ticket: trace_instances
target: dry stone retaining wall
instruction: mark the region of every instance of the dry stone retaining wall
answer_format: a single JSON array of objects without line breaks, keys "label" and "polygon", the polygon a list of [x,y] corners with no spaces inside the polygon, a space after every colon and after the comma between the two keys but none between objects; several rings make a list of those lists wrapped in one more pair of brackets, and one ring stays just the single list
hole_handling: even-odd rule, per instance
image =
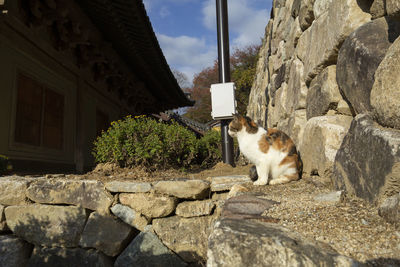
[{"label": "dry stone retaining wall", "polygon": [[201,180],[187,180],[163,181],[150,183],[122,181],[104,183],[92,180],[80,180],[64,178],[26,177],[0,177],[0,261],[0,266],[115,266],[169,266],[185,266],[189,263],[205,261],[207,252],[207,241],[212,223],[219,215],[222,201],[219,192],[229,190],[233,185],[251,181],[247,176],[221,177],[209,181]]},{"label": "dry stone retaining wall", "polygon": [[[0,178],[0,188],[3,198],[0,203],[0,266],[15,267],[30,266],[99,266],[103,267],[116,266],[175,266],[203,266],[207,260],[207,266],[279,265],[283,266],[305,264],[309,266],[359,266],[357,261],[340,255],[330,248],[276,224],[278,220],[264,215],[265,211],[280,203],[252,193],[242,184],[251,182],[249,176],[229,176],[213,177],[207,180],[193,180],[185,179],[148,183],[124,181],[102,182],[90,180],[79,180],[66,178],[30,178],[14,176]],[[398,201],[391,201],[380,212],[386,214],[392,204],[398,205]],[[7,191],[2,189],[17,187],[20,191]],[[74,199],[67,192],[73,193]],[[334,199],[339,197],[335,194]]]},{"label": "dry stone retaining wall", "polygon": [[363,198],[379,205],[388,197],[400,192],[400,175],[398,168],[400,161],[398,154],[400,143],[400,91],[399,87],[400,23],[399,1],[367,0],[344,0],[338,1],[316,0],[275,0],[269,21],[266,27],[263,45],[260,51],[256,77],[251,90],[247,114],[262,126],[281,129],[290,135],[298,147],[303,159],[305,175],[316,174],[330,176],[337,189],[344,190],[349,194]]}]

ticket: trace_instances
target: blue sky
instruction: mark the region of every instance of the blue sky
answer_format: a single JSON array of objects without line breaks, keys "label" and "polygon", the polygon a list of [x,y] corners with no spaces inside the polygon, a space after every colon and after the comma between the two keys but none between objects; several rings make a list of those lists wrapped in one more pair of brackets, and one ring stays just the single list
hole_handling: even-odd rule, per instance
[{"label": "blue sky", "polygon": [[[217,56],[216,13],[215,0],[143,0],[154,30],[164,54],[171,68],[183,72],[191,81],[194,74],[199,72],[203,69],[212,65]],[[231,52],[238,48],[252,44],[260,44],[263,36],[265,27],[268,23],[272,0],[228,0],[230,47]]]}]

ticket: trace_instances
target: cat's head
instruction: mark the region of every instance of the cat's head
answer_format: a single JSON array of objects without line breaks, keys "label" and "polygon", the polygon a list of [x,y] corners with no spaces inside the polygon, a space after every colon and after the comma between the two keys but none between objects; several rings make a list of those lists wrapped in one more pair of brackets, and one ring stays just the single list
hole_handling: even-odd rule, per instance
[{"label": "cat's head", "polygon": [[248,117],[246,116],[242,116],[238,114],[233,114],[233,119],[230,123],[228,132],[230,136],[235,137],[236,137],[238,133],[243,131],[249,134],[253,134],[257,133],[258,129],[258,128],[257,124]]}]

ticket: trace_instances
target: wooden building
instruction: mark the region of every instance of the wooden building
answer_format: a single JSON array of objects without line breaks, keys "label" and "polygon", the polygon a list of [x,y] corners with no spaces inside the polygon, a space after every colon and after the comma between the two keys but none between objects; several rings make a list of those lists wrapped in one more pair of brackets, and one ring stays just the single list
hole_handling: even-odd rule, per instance
[{"label": "wooden building", "polygon": [[109,122],[130,114],[134,115],[154,113],[193,104],[182,92],[163,55],[141,0],[0,0],[0,154],[10,157],[16,169],[43,170],[64,169],[83,171],[93,166],[93,159],[91,155],[92,144],[97,135],[108,126]]}]

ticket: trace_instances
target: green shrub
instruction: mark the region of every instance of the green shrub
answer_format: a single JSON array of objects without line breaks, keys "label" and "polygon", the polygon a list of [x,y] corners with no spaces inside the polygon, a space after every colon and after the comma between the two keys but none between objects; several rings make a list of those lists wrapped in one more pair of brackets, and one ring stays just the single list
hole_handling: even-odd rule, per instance
[{"label": "green shrub", "polygon": [[144,116],[133,118],[129,116],[124,119],[112,123],[110,128],[95,140],[93,154],[97,162],[113,162],[126,167],[138,165],[157,168],[176,167],[187,167],[195,161],[197,156],[197,141],[194,134],[174,121],[170,124],[160,123],[153,119]]},{"label": "green shrub", "polygon": [[201,139],[197,139],[193,133],[173,120],[171,124],[160,123],[153,119],[142,116],[133,118],[129,116],[124,119],[111,123],[111,127],[100,135],[94,143],[94,148],[93,152],[96,162],[102,163],[109,162],[118,163],[120,166],[127,167],[140,165],[152,168],[183,167],[188,167],[193,164],[208,166],[212,165],[220,161],[221,156],[220,141],[220,133],[216,131],[210,131],[204,135]]},{"label": "green shrub", "polygon": [[9,173],[11,170],[12,172],[12,166],[7,156],[0,155],[0,175],[3,175]]},{"label": "green shrub", "polygon": [[206,133],[202,138],[198,140],[198,156],[199,162],[202,166],[207,167],[213,165],[219,161],[221,160],[221,133],[217,131],[213,130],[211,130]]}]

